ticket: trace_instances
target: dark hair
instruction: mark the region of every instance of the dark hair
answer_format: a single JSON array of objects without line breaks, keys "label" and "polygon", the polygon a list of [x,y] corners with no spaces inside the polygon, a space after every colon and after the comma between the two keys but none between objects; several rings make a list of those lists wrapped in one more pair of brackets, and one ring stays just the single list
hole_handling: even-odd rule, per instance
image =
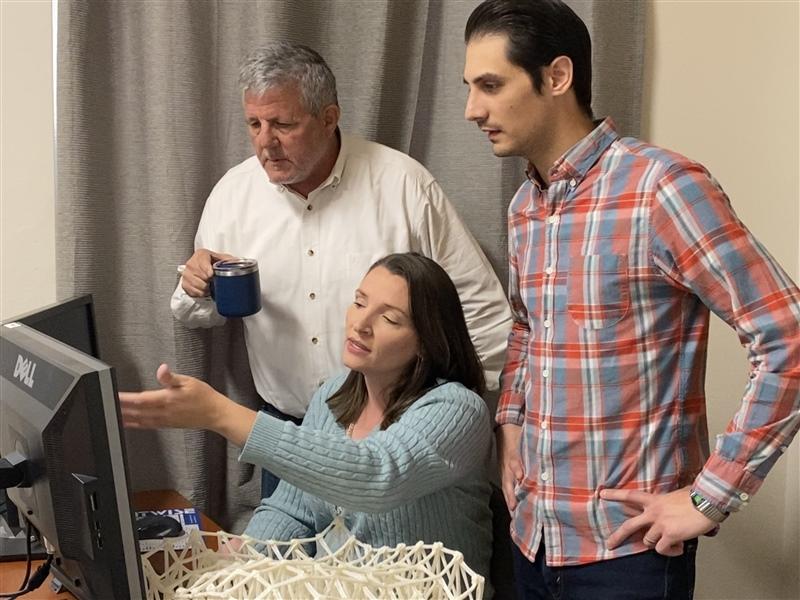
[{"label": "dark hair", "polygon": [[[399,418],[406,409],[429,390],[437,385],[439,379],[458,382],[479,394],[485,392],[485,381],[482,366],[469,334],[457,290],[445,270],[434,261],[417,253],[390,254],[373,264],[368,272],[378,267],[382,267],[405,280],[408,287],[411,320],[419,341],[419,356],[405,370],[388,394],[387,409],[380,429],[385,429]],[[346,425],[356,421],[366,403],[367,393],[363,374],[352,370],[340,389],[328,399],[328,405],[339,424]]]},{"label": "dark hair", "polygon": [[502,34],[507,36],[507,59],[513,64],[523,69],[531,76],[535,91],[540,93],[543,81],[541,68],[550,64],[557,56],[568,56],[573,64],[573,88],[577,102],[587,116],[591,118],[592,83],[591,40],[585,24],[570,7],[559,0],[484,0],[470,15],[465,30],[465,43],[485,35]]}]

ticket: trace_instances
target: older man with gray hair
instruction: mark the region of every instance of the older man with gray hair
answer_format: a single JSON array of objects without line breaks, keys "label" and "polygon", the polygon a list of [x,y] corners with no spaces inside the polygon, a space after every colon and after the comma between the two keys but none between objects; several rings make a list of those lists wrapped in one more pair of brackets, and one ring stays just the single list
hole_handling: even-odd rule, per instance
[{"label": "older man with gray hair", "polygon": [[[230,169],[215,186],[207,200],[195,239],[195,252],[187,262],[171,303],[173,315],[189,327],[209,327],[225,324],[208,292],[214,261],[231,255],[258,259],[262,286],[262,311],[244,318],[245,339],[255,386],[268,414],[299,422],[313,393],[323,380],[340,369],[345,333],[341,314],[352,300],[360,277],[376,259],[391,253],[417,251],[439,262],[456,284],[472,338],[485,368],[488,387],[496,389],[512,318],[502,288],[487,259],[432,175],[414,159],[391,148],[341,133],[338,124],[340,115],[334,75],[320,55],[305,46],[280,42],[259,49],[246,59],[240,72],[245,117],[255,155]],[[266,471],[262,478],[262,497],[269,497],[279,481]]]}]

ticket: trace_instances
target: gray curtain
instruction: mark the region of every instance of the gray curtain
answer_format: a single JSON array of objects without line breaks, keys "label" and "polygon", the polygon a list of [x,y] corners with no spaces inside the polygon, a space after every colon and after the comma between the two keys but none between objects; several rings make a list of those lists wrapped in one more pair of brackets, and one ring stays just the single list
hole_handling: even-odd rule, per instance
[{"label": "gray curtain", "polygon": [[[255,398],[240,330],[235,325],[208,331],[188,330],[173,320],[168,302],[177,280],[176,267],[191,255],[195,230],[208,192],[225,171],[250,154],[236,83],[238,63],[247,52],[266,40],[281,39],[306,43],[324,54],[338,79],[343,129],[412,154],[433,172],[484,248],[502,281],[506,281],[506,207],[524,174],[520,160],[496,160],[484,136],[463,119],[465,92],[463,82],[463,27],[477,0],[282,0],[240,1],[122,0],[112,1],[60,0],[58,4],[57,129],[57,263],[59,296],[89,292],[94,294],[103,359],[115,366],[120,390],[153,387],[157,364],[167,361],[180,372],[200,377],[243,404]],[[257,480],[251,467],[237,463],[237,450],[215,435],[201,432],[128,432],[128,454],[134,489],[175,488],[230,530],[239,531],[259,498]],[[613,115],[625,134],[639,133],[645,4],[636,0],[575,0],[571,3],[588,24],[595,42],[594,112]]]}]

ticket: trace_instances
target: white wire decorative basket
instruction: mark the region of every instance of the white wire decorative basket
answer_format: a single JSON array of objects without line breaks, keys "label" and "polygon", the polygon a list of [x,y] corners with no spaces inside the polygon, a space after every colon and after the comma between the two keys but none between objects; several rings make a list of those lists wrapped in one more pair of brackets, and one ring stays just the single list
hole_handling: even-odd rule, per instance
[{"label": "white wire decorative basket", "polygon": [[[335,521],[326,530],[311,538],[286,541],[263,541],[227,533],[191,531],[186,546],[178,550],[167,538],[163,548],[142,554],[142,561],[148,600],[219,600],[382,599],[479,600],[483,597],[484,579],[467,566],[461,553],[447,549],[441,543],[405,545],[376,548],[355,539],[340,522]],[[305,548],[307,544],[316,544],[316,556],[310,556]],[[211,550],[208,546],[220,548],[219,552]]]}]

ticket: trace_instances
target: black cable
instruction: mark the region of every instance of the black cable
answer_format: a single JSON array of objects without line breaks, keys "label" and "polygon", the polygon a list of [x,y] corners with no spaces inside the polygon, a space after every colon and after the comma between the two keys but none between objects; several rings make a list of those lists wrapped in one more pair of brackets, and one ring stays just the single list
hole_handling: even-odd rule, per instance
[{"label": "black cable", "polygon": [[25,518],[26,528],[26,570],[24,579],[17,591],[12,593],[0,593],[0,598],[14,597],[25,589],[29,581],[32,565],[31,537],[32,529],[31,523]]},{"label": "black cable", "polygon": [[[26,570],[23,582],[16,592],[8,593],[0,593],[0,598],[4,598],[12,600],[20,596],[36,589],[41,586],[48,575],[50,570],[50,564],[53,558],[52,555],[48,555],[47,562],[39,566],[36,572],[31,579],[32,559],[31,539],[32,537],[32,526],[31,522],[23,517],[26,525]],[[44,571],[43,575],[40,573]]]},{"label": "black cable", "polygon": [[18,590],[23,590],[28,584],[31,572],[32,564],[31,538],[32,530],[31,522],[23,517],[26,524],[26,571],[24,579]]},{"label": "black cable", "polygon": [[48,554],[46,561],[38,567],[36,571],[30,579],[25,588],[13,593],[7,594],[0,594],[0,597],[8,600],[14,600],[19,597],[35,590],[41,586],[50,574],[50,568],[54,558],[54,555]]}]

